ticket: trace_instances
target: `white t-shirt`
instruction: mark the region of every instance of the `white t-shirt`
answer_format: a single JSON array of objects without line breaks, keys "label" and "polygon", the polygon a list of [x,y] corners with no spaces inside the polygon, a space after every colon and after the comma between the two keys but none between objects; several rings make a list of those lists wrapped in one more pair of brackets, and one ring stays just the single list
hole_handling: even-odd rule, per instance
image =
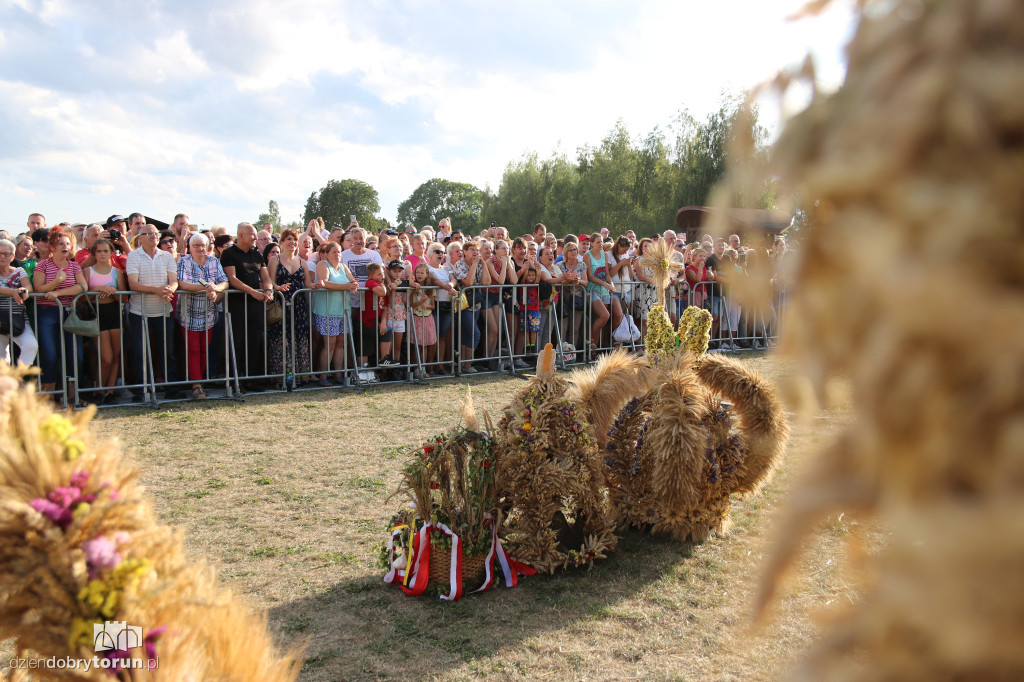
[{"label": "white t-shirt", "polygon": [[[342,252],[341,257],[341,262],[347,266],[362,289],[368,278],[366,270],[366,266],[371,263],[377,263],[383,267],[383,260],[377,251],[365,249],[362,254],[355,254],[350,249]],[[359,303],[363,296],[352,296],[353,308],[359,307]]]},{"label": "white t-shirt", "polygon": [[541,266],[551,279],[556,279],[562,275],[562,270],[557,263],[553,263],[551,269],[549,269],[542,263],[540,263],[540,268]]},{"label": "white t-shirt", "polygon": [[[450,278],[451,270],[449,265],[445,264],[438,268],[435,268],[428,263],[427,265],[434,277],[442,282],[446,283],[450,282]],[[437,292],[437,301],[441,301],[445,302],[450,301],[450,295],[448,291],[444,289],[439,289]]]}]

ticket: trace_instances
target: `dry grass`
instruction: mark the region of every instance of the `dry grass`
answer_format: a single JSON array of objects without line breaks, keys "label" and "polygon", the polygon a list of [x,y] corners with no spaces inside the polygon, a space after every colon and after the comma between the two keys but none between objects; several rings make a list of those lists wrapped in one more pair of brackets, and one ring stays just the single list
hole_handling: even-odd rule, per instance
[{"label": "dry grass", "polygon": [[[128,408],[104,413],[96,424],[125,443],[162,521],[186,527],[189,549],[221,564],[221,577],[269,612],[271,627],[281,639],[310,639],[303,680],[323,680],[403,677],[452,679],[487,676],[503,679],[777,679],[813,641],[817,630],[809,615],[826,603],[850,601],[853,593],[843,580],[841,546],[851,521],[835,517],[815,534],[771,623],[754,633],[748,609],[757,587],[760,561],[767,551],[772,512],[785,493],[804,450],[817,445],[848,418],[842,405],[809,424],[795,427],[788,454],[775,478],[760,495],[734,503],[735,526],[728,537],[694,547],[638,534],[625,535],[616,554],[593,569],[527,579],[515,590],[502,590],[448,605],[429,598],[412,599],[383,584],[375,559],[395,504],[384,501],[397,484],[406,448],[455,423],[465,382],[448,381],[429,385],[374,388],[362,394],[338,390],[251,398],[245,403],[186,404],[158,412]],[[476,406],[498,412],[522,381],[498,377],[471,378]],[[750,364],[777,382],[793,369],[781,361],[749,353]],[[9,642],[0,649],[5,664],[13,652]]]}]

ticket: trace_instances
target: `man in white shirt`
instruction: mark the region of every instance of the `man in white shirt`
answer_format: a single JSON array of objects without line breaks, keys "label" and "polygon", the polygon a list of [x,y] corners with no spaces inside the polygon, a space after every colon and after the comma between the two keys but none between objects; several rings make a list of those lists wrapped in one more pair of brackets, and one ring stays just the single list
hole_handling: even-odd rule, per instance
[{"label": "man in white shirt", "polygon": [[[134,383],[142,383],[145,349],[143,325],[146,325],[153,354],[152,363],[155,373],[167,383],[177,382],[178,378],[177,365],[174,353],[173,334],[175,326],[169,316],[172,310],[171,301],[178,285],[176,263],[172,254],[158,248],[159,232],[153,224],[145,224],[139,230],[139,247],[127,255],[125,270],[130,289],[134,292],[129,300],[128,321],[129,346],[134,349],[133,357]],[[166,393],[168,399],[180,398],[180,387],[168,386]],[[133,389],[133,401],[140,402],[142,398],[142,389]]]},{"label": "man in white shirt", "polygon": [[[355,227],[350,232],[350,248],[344,251],[341,256],[341,261],[348,267],[361,289],[365,288],[365,284],[368,278],[366,270],[367,265],[373,262],[384,267],[383,259],[377,251],[365,249],[366,237],[366,232],[363,228]],[[362,292],[358,292],[351,297],[352,319],[353,329],[360,329],[361,322],[358,318],[363,298]]]}]

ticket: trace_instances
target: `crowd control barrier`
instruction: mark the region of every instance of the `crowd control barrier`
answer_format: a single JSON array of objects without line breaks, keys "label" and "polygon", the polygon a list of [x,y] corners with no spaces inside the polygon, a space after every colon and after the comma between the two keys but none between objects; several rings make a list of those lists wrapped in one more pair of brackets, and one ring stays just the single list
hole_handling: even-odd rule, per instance
[{"label": "crowd control barrier", "polygon": [[[204,292],[176,292],[171,313],[147,317],[131,309],[128,298],[157,296],[122,290],[108,298],[93,291],[76,295],[71,306],[60,306],[43,294],[30,294],[21,307],[9,296],[0,296],[0,357],[40,367],[37,389],[66,407],[141,404],[155,406],[171,401],[196,397],[198,387],[204,397],[240,400],[249,392],[302,391],[332,386],[359,388],[378,383],[423,382],[437,378],[499,372],[515,375],[535,367],[537,352],[550,342],[556,349],[556,363],[562,370],[594,362],[600,354],[619,347],[642,354],[646,314],[642,306],[654,299],[652,283],[624,280],[606,304],[581,284],[524,284],[461,287],[455,296],[436,286],[398,286],[389,309],[363,289],[337,292],[317,288],[275,293],[269,303],[232,289],[211,298]],[[777,288],[765,304],[742,306],[725,283],[703,281],[692,288],[673,285],[666,291],[666,309],[675,322],[689,304],[705,308],[713,315],[711,352],[768,348],[777,337],[790,292]],[[99,314],[100,332],[89,336],[65,330],[73,308],[81,320]],[[614,332],[625,315],[633,319],[637,332],[617,339]]]}]

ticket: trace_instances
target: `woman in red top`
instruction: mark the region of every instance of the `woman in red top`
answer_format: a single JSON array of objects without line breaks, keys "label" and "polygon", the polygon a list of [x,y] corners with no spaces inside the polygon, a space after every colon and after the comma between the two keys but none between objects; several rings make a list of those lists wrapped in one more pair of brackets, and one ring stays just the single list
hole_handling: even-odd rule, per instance
[{"label": "woman in red top", "polygon": [[697,307],[702,307],[704,300],[708,297],[707,286],[696,286],[702,282],[715,281],[715,276],[714,272],[706,268],[705,264],[708,254],[703,248],[695,248],[691,253],[691,264],[686,266],[685,274],[691,295],[690,305]]},{"label": "woman in red top", "polygon": [[[53,391],[61,374],[61,338],[63,321],[70,312],[70,307],[76,295],[88,291],[88,284],[80,266],[72,258],[72,237],[57,226],[51,230],[49,235],[50,257],[42,260],[36,266],[33,276],[33,287],[36,292],[46,294],[45,298],[39,299],[37,307],[38,325],[37,333],[40,349],[40,362],[42,369],[42,391]],[[65,369],[69,378],[69,402],[74,403],[75,397],[70,385],[74,379],[77,368],[83,361],[81,341],[74,334],[63,333]]]}]

